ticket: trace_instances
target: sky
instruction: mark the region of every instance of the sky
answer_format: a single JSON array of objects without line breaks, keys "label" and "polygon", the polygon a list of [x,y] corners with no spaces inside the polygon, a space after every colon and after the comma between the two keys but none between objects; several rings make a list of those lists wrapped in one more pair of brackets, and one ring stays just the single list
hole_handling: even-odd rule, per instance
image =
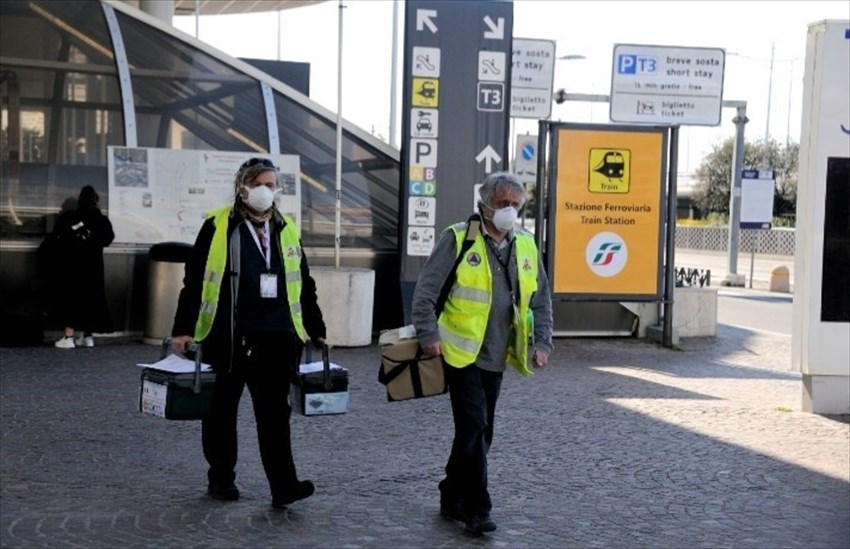
[{"label": "sky", "polygon": [[[807,28],[810,23],[825,20],[850,20],[850,3],[846,0],[810,1],[598,1],[514,0],[514,38],[555,40],[557,56],[576,55],[585,59],[556,61],[553,89],[563,88],[570,93],[610,94],[612,52],[615,44],[723,48],[726,52],[723,100],[747,101],[746,140],[763,140],[766,134],[780,143],[799,142]],[[339,0],[328,0],[318,4],[280,11],[254,14],[174,17],[173,25],[184,32],[198,38],[231,56],[311,63],[310,97],[334,113],[337,108]],[[345,0],[342,19],[342,114],[344,118],[389,142],[391,105],[393,0]],[[723,109],[720,126],[684,126],[680,132],[679,167],[683,174],[693,173],[713,146],[734,135],[734,109]],[[552,119],[583,123],[608,123],[608,103],[553,103]],[[398,4],[398,43],[396,140],[401,133],[401,86],[404,2]],[[514,134],[536,133],[537,120],[515,119]]]}]

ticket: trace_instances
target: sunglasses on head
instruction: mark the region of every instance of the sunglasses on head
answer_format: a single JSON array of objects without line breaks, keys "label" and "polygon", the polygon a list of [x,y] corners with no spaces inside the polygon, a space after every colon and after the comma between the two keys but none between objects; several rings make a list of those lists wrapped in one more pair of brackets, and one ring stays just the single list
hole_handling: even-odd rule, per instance
[{"label": "sunglasses on head", "polygon": [[242,171],[257,165],[261,165],[268,168],[276,170],[277,168],[270,159],[255,157],[249,159],[242,164],[238,170]]}]

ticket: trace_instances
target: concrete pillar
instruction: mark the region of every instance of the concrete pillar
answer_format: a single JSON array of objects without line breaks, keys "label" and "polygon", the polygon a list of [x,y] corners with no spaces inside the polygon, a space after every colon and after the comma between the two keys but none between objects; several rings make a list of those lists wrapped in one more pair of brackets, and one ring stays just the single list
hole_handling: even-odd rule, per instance
[{"label": "concrete pillar", "polygon": [[771,272],[769,284],[769,291],[774,292],[779,292],[790,293],[790,276],[789,269],[785,266],[776,266]]},{"label": "concrete pillar", "polygon": [[677,287],[674,291],[674,303],[673,314],[674,326],[680,337],[717,336],[717,289],[711,288],[687,287]]},{"label": "concrete pillar", "polygon": [[310,267],[311,274],[316,283],[319,303],[327,329],[327,340],[330,345],[345,347],[367,346],[371,344],[372,334],[375,273],[374,270],[349,267],[319,267]]}]

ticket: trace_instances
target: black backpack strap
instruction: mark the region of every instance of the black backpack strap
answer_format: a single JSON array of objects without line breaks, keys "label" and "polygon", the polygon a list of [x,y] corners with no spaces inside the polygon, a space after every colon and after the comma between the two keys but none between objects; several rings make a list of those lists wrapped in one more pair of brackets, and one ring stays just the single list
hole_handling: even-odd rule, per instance
[{"label": "black backpack strap", "polygon": [[459,252],[453,266],[444,283],[437,301],[435,311],[438,319],[443,309],[449,294],[454,283],[457,269],[465,254],[475,241],[480,232],[481,226],[481,220],[479,214],[472,214],[467,221],[467,230]]}]

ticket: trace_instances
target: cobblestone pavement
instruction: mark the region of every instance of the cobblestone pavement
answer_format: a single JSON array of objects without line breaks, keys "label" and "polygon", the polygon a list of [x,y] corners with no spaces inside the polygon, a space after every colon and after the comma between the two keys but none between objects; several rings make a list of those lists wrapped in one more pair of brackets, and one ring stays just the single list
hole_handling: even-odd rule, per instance
[{"label": "cobblestone pavement", "polygon": [[134,364],[156,360],[159,348],[124,339],[98,339],[96,347],[61,351],[50,347],[0,349],[0,547],[36,547],[506,547],[845,548],[850,546],[850,430],[847,417],[826,417],[800,412],[801,376],[789,371],[791,338],[719,326],[719,337],[682,339],[682,350],[670,350],[636,339],[559,339],[551,367],[526,380],[509,371],[503,386],[490,461],[490,477],[497,531],[476,539],[464,533],[460,524],[439,517],[437,484],[451,443],[452,420],[447,396],[390,404],[376,379],[378,348],[332,349],[332,360],[349,368],[351,405],[348,415],[293,418],[293,445],[300,476],[316,481],[317,494],[282,511],[273,511],[259,456],[247,391],[240,412],[240,457],[236,478],[243,497],[237,502],[215,502],[204,496],[206,467],[200,449],[200,423],[168,421],[138,413],[139,370]]}]

